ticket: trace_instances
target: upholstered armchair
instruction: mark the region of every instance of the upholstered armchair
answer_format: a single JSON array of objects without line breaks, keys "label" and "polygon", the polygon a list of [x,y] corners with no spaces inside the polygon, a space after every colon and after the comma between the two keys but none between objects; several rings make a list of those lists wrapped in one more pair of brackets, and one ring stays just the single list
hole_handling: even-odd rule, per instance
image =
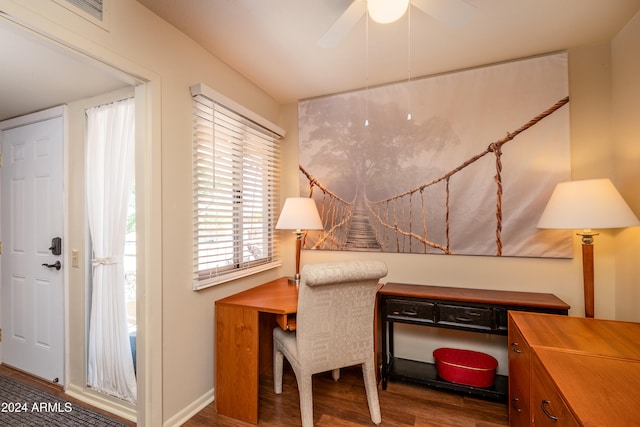
[{"label": "upholstered armchair", "polygon": [[279,328],[274,329],[274,390],[277,395],[282,392],[283,356],[289,361],[296,376],[300,398],[300,408],[303,427],[313,427],[312,375],[331,370],[335,381],[339,378],[339,368],[361,364],[370,414],[373,422],[379,425],[381,418],[375,372],[374,337],[374,307],[379,279],[387,275],[386,263],[374,260],[355,261],[309,264],[302,269],[298,302],[296,331],[285,331]]}]

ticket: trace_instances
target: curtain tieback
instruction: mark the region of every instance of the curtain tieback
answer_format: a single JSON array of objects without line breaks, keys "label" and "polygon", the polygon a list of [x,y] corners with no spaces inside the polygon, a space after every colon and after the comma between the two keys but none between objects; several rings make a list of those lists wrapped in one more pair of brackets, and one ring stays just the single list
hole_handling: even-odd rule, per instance
[{"label": "curtain tieback", "polygon": [[113,264],[122,263],[123,259],[123,257],[98,257],[91,260],[93,266],[102,265],[109,265]]}]

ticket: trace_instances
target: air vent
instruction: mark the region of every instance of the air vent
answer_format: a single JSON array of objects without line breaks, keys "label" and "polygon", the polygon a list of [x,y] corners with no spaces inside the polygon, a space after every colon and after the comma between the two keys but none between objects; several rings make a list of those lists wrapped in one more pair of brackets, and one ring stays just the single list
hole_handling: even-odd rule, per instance
[{"label": "air vent", "polygon": [[103,0],[66,0],[66,2],[72,5],[98,20],[101,21],[103,20]]}]

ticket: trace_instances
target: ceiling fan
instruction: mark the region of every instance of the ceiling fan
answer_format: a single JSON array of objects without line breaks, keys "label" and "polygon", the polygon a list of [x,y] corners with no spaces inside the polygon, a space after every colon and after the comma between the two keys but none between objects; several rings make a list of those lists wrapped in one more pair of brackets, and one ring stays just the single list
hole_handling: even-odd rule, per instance
[{"label": "ceiling fan", "polygon": [[[463,0],[409,0],[410,6],[414,6],[425,13],[446,24],[453,27],[459,27],[469,20],[475,12],[475,6]],[[327,48],[336,46],[360,20],[364,16],[367,11],[368,2],[375,0],[354,0],[345,11],[328,30],[317,42],[319,46]],[[381,3],[381,0],[377,0],[376,3]],[[398,17],[405,13],[403,11]],[[389,0],[395,2],[399,0]]]}]

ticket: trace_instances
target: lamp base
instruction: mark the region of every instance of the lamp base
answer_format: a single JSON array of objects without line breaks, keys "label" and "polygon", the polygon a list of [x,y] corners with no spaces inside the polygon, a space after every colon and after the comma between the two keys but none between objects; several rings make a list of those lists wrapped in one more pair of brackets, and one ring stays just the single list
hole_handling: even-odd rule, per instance
[{"label": "lamp base", "polygon": [[300,276],[301,275],[297,274],[293,277],[289,277],[288,279],[288,283],[290,284],[294,284],[297,286],[299,286],[300,282]]},{"label": "lamp base", "polygon": [[576,234],[582,237],[582,251],[583,273],[584,296],[585,312],[585,317],[590,318],[594,318],[594,240],[594,236],[599,234],[587,229],[580,233]]},{"label": "lamp base", "polygon": [[594,248],[593,244],[586,244],[582,243],[583,272],[584,297],[585,311],[585,317],[590,318],[594,318]]}]

